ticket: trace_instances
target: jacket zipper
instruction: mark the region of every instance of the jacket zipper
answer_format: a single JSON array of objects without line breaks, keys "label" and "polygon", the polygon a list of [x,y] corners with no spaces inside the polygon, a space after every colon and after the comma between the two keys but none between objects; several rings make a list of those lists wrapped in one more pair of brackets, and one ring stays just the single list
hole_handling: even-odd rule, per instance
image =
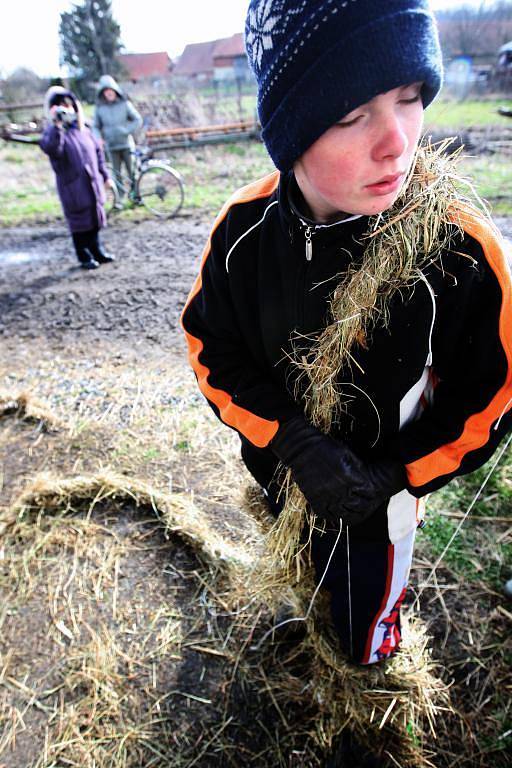
[{"label": "jacket zipper", "polygon": [[312,243],[312,238],[313,230],[311,226],[307,226],[305,232],[305,241],[306,239],[305,248],[305,253],[306,259],[309,263],[312,259],[313,252]]},{"label": "jacket zipper", "polygon": [[313,253],[312,238],[315,232],[314,227],[308,225],[303,222],[305,225],[304,236],[305,234],[305,252],[306,262],[301,269],[301,273],[300,288],[298,296],[299,305],[298,320],[298,327],[303,329],[305,320],[306,289],[307,277],[309,270],[309,266],[312,261]]},{"label": "jacket zipper", "polygon": [[304,329],[305,315],[305,308],[307,297],[307,289],[306,291],[307,278],[309,271],[310,259],[300,263],[300,273],[299,288],[297,298],[297,330],[301,331]]}]

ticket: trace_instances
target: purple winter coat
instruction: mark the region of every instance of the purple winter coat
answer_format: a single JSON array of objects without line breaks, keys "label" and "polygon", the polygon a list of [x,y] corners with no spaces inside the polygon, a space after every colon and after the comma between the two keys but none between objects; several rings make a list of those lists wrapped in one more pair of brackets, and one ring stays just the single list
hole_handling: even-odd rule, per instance
[{"label": "purple winter coat", "polygon": [[46,128],[40,141],[40,147],[50,158],[51,164],[56,176],[57,189],[65,216],[71,232],[81,232],[104,227],[106,223],[104,205],[106,198],[103,184],[109,177],[101,147],[89,128],[85,127],[81,131],[75,123],[63,129],[52,124]]}]

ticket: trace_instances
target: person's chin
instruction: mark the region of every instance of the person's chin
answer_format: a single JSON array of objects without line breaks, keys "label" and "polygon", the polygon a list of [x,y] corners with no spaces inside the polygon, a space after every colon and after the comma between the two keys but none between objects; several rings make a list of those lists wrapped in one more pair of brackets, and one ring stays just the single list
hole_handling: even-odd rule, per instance
[{"label": "person's chin", "polygon": [[361,206],[361,214],[369,216],[378,215],[390,209],[398,198],[398,192],[383,196],[376,197]]}]

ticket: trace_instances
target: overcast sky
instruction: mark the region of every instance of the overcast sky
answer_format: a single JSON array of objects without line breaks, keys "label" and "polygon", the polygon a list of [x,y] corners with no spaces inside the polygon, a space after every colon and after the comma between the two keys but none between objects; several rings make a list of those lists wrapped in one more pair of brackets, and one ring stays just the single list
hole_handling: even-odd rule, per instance
[{"label": "overcast sky", "polygon": [[[112,4],[114,16],[121,27],[121,36],[127,52],[167,51],[172,58],[179,55],[186,44],[224,37],[243,30],[245,16],[248,0],[159,0],[113,0]],[[72,0],[0,0],[0,75],[6,76],[16,68],[21,66],[30,68],[42,76],[59,73],[59,55],[58,32],[60,13],[72,9]],[[435,8],[457,7],[463,4],[463,0],[432,0]]]}]

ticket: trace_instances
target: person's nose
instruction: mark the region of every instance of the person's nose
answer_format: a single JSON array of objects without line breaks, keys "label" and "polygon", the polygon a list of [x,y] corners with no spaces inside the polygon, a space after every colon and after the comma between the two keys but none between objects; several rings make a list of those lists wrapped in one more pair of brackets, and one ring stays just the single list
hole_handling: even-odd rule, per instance
[{"label": "person's nose", "polygon": [[408,137],[398,117],[393,112],[382,116],[378,123],[377,133],[372,148],[372,159],[378,162],[390,158],[398,158],[404,153],[408,146]]}]

